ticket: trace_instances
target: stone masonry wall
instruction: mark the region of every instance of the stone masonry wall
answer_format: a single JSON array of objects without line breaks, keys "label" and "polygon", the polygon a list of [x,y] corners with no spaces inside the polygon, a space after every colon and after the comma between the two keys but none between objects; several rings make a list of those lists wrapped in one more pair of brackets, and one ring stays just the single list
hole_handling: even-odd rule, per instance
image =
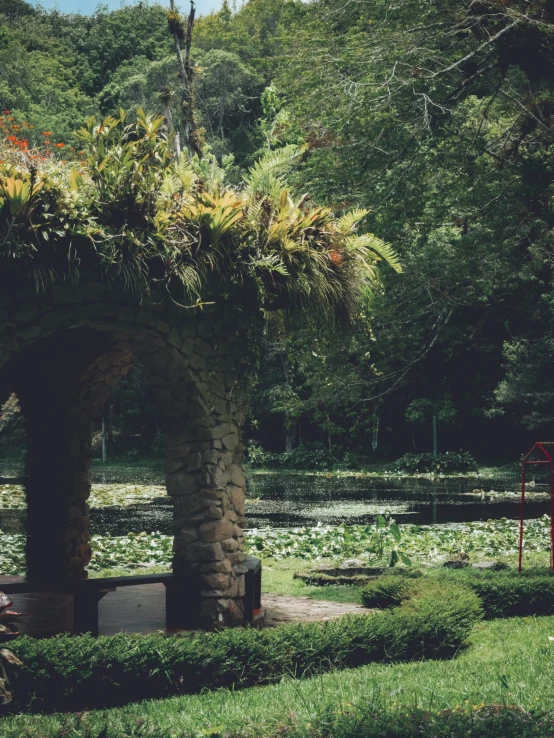
[{"label": "stone masonry wall", "polygon": [[243,534],[245,483],[242,467],[241,429],[244,419],[244,391],[248,376],[248,348],[239,313],[232,309],[195,311],[179,308],[168,301],[141,303],[121,289],[111,289],[99,281],[84,279],[76,287],[60,284],[39,296],[29,284],[4,285],[0,293],[0,389],[18,392],[27,423],[29,442],[28,483],[28,571],[30,577],[83,576],[91,555],[88,515],[89,476],[92,419],[121,376],[130,370],[135,356],[145,364],[159,410],[166,451],[166,485],[174,506],[174,571],[191,591],[187,606],[197,623],[209,627],[243,622],[244,571]]}]

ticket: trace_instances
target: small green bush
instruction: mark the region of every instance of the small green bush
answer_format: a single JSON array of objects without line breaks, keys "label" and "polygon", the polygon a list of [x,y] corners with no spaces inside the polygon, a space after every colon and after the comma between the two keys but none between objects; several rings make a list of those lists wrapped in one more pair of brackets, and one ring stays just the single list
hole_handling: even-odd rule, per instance
[{"label": "small green bush", "polygon": [[364,605],[369,608],[376,608],[385,609],[398,606],[409,597],[411,586],[413,582],[409,579],[402,576],[396,576],[384,575],[372,581],[363,588],[362,596]]},{"label": "small green bush", "polygon": [[131,701],[228,687],[239,688],[276,682],[286,675],[312,675],[336,668],[350,668],[373,662],[387,662],[452,657],[464,644],[474,624],[482,615],[478,599],[470,590],[454,585],[448,589],[448,597],[441,596],[442,588],[438,584],[434,591],[424,592],[394,610],[378,615],[344,617],[327,623],[295,624],[264,630],[244,629],[166,637],[160,634],[143,636],[123,634],[111,637],[59,636],[44,641],[25,637],[14,641],[13,650],[23,663],[13,679],[14,709],[18,711],[65,711],[120,704]]},{"label": "small green bush", "polygon": [[429,453],[419,454],[409,453],[404,455],[394,463],[394,470],[398,472],[411,473],[409,474],[428,473],[447,474],[456,472],[463,473],[477,470],[477,463],[473,456],[467,451],[461,451],[457,452],[447,452],[443,454],[438,454],[436,457]]}]

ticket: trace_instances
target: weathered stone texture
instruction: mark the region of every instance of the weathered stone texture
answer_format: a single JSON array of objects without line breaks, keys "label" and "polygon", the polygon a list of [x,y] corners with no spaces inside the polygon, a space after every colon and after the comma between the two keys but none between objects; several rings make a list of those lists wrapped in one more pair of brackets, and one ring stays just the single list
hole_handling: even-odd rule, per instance
[{"label": "weathered stone texture", "polygon": [[0,288],[0,373],[4,387],[18,393],[28,427],[29,451],[27,492],[29,507],[27,559],[29,576],[40,578],[61,576],[84,577],[92,554],[88,520],[89,474],[92,420],[121,377],[129,371],[136,356],[146,366],[159,412],[166,450],[166,485],[174,504],[174,571],[187,572],[198,578],[201,600],[198,604],[199,621],[207,627],[241,624],[244,569],[241,556],[245,482],[242,467],[241,425],[244,417],[244,388],[247,380],[245,348],[237,338],[237,315],[185,311],[161,300],[140,301],[122,290],[111,288],[96,279],[85,279],[77,286],[59,284],[41,295],[34,294],[25,284],[7,283]]}]

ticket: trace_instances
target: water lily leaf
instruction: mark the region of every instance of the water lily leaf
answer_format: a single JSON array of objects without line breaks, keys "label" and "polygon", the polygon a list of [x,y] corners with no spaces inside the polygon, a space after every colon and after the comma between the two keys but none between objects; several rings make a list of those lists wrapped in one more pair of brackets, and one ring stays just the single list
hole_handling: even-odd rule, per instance
[{"label": "water lily leaf", "polygon": [[389,529],[392,535],[396,542],[400,542],[401,536],[400,530],[398,525],[395,523],[391,523],[389,527]]}]

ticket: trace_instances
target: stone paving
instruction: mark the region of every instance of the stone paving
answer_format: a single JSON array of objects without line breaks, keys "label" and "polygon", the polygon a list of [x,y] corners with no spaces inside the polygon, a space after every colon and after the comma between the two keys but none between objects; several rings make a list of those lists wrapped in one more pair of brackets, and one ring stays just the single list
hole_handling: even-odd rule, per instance
[{"label": "stone paving", "polygon": [[[167,632],[165,624],[165,587],[161,584],[144,584],[120,589],[107,595],[99,604],[99,635],[113,635],[120,632],[146,633],[163,631]],[[329,620],[347,614],[371,614],[372,611],[359,605],[348,603],[338,603],[306,597],[297,597],[273,594],[262,594],[262,605],[265,616],[263,622],[266,628],[294,622],[312,622]],[[51,636],[58,633],[71,631],[73,605],[71,596],[41,593],[13,595],[13,608],[27,614],[18,624],[23,633],[40,637]],[[10,577],[0,577],[0,590],[2,580],[14,579]]]},{"label": "stone paving", "polygon": [[330,620],[348,614],[358,615],[362,614],[366,615],[372,612],[360,605],[349,603],[339,603],[322,600],[316,600],[309,597],[302,597],[272,594],[262,594],[262,606],[265,612],[265,627],[274,627],[282,624],[294,622],[313,622]]}]

